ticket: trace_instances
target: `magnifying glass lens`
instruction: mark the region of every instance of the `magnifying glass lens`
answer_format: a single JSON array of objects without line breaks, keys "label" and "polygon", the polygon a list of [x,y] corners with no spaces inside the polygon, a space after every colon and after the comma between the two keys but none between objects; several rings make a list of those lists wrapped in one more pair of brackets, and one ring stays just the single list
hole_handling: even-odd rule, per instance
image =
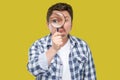
[{"label": "magnifying glass lens", "polygon": [[58,28],[62,27],[64,25],[65,21],[64,15],[61,13],[53,13],[50,18],[49,22],[53,27]]}]

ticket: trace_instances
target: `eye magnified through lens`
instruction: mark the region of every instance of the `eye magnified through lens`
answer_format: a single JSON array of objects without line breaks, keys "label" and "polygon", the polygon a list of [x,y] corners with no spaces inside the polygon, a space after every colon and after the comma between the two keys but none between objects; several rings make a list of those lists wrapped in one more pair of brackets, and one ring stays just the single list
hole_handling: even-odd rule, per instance
[{"label": "eye magnified through lens", "polygon": [[52,26],[56,28],[57,30],[57,32],[59,28],[63,26],[65,22],[65,18],[63,14],[59,12],[55,12],[57,13],[54,13],[50,16],[49,21],[50,26]]}]

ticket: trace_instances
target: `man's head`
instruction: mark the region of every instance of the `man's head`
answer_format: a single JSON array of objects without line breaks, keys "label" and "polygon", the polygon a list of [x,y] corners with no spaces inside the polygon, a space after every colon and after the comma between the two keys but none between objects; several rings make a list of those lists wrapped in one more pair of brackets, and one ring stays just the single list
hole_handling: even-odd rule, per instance
[{"label": "man's head", "polygon": [[63,14],[65,18],[65,22],[63,26],[62,26],[58,29],[58,33],[59,31],[62,35],[62,36],[66,37],[64,36],[68,37],[67,36],[71,30],[72,26],[73,15],[73,11],[71,6],[69,4],[65,3],[57,3],[53,5],[48,9],[47,16],[47,20],[48,26],[50,30],[50,31],[53,35],[56,31],[56,28],[52,26],[49,25],[49,19],[52,15],[54,13],[59,12]]},{"label": "man's head", "polygon": [[57,3],[53,5],[48,9],[47,16],[47,22],[49,22],[49,19],[53,12],[54,11],[67,11],[69,14],[71,18],[71,22],[73,19],[73,11],[71,5],[70,5],[66,3]]}]

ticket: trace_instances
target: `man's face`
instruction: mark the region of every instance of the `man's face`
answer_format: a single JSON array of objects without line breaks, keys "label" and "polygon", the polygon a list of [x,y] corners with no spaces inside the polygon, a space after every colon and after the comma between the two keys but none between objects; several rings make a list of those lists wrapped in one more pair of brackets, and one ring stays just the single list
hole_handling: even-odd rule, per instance
[{"label": "man's face", "polygon": [[[59,27],[58,32],[62,33],[63,35],[61,36],[65,36],[64,37],[68,35],[71,30],[72,26],[71,18],[68,12],[66,11],[58,11],[60,12],[64,15],[65,19],[65,21],[64,25],[60,28]],[[54,34],[57,30],[55,27],[51,26],[50,27],[48,22],[48,26],[51,33]],[[53,11],[53,13],[59,12],[57,11]]]}]

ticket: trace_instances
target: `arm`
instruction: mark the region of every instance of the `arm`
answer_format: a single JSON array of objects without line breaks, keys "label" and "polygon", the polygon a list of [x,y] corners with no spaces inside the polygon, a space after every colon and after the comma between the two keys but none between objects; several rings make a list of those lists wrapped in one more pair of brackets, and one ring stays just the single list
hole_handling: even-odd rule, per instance
[{"label": "arm", "polygon": [[37,76],[38,74],[42,74],[46,72],[48,69],[49,64],[50,64],[52,59],[53,59],[54,56],[60,48],[62,44],[62,39],[61,38],[63,37],[57,35],[60,35],[60,33],[55,33],[52,37],[52,45],[45,53],[44,49],[43,44],[39,43],[41,42],[36,41],[32,46],[29,51],[29,56],[28,69],[33,75]]},{"label": "arm", "polygon": [[[28,65],[28,69],[33,75],[37,76],[38,74],[42,74],[47,71],[47,65],[48,67],[47,63],[47,60],[45,55],[45,51],[44,53],[42,45],[40,45],[40,42],[39,44],[37,40],[31,47],[29,50],[29,58],[28,63],[27,67]],[[44,66],[44,67],[43,68],[43,66]]]},{"label": "arm", "polygon": [[61,35],[63,35],[61,33],[57,32],[55,32],[52,36],[52,45],[48,51],[47,50],[46,55],[48,62],[48,66],[51,62],[51,61],[57,52],[61,47],[63,44],[63,39]]}]

